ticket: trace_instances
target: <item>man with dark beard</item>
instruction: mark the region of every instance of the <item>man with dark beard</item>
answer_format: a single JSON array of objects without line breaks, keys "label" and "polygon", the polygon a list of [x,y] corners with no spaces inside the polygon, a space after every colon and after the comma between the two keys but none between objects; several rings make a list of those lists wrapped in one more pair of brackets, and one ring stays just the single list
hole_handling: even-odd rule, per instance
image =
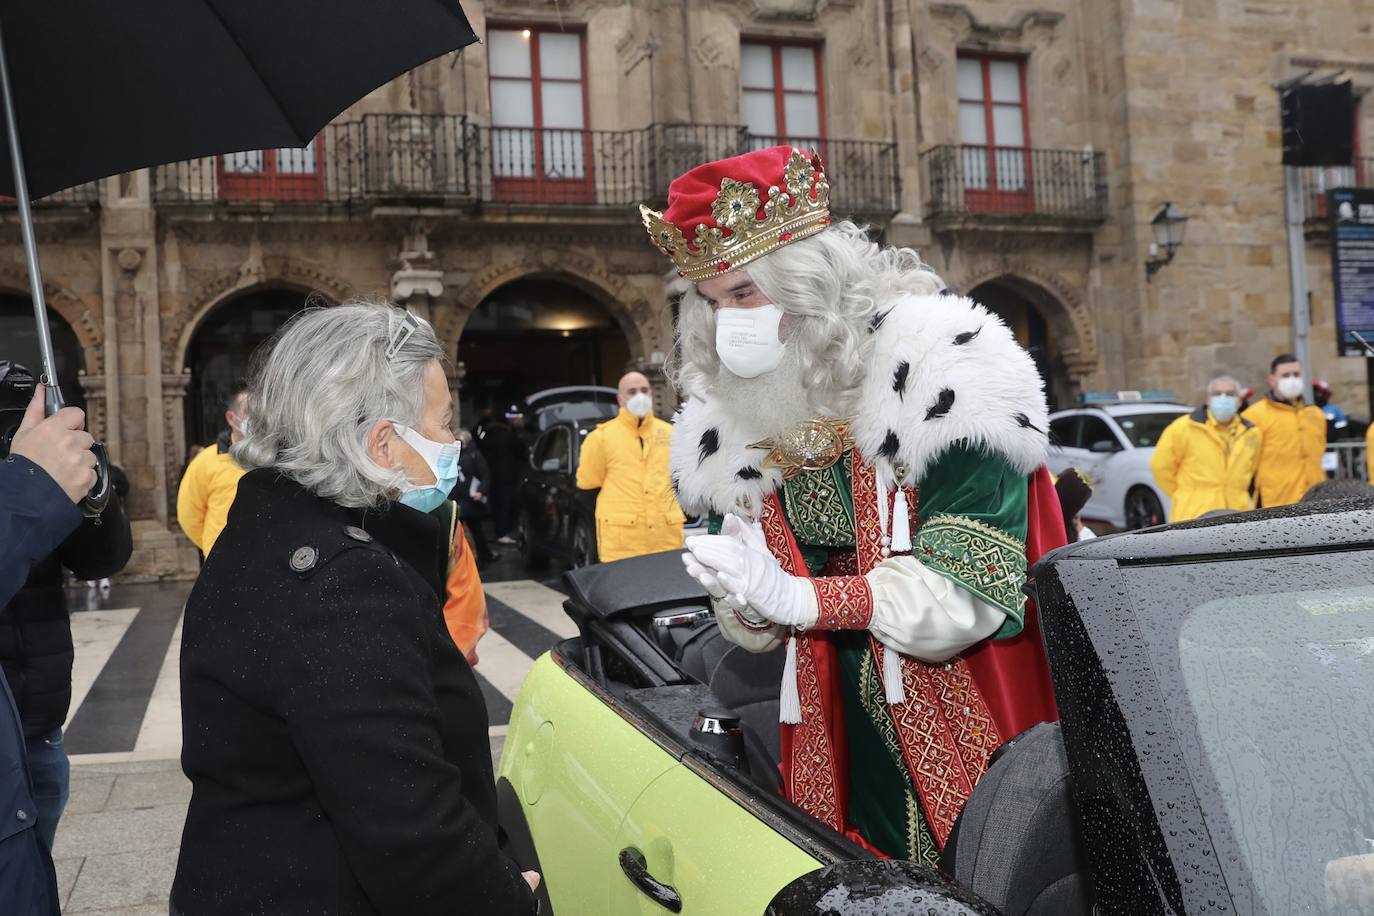
[{"label": "man with dark beard", "polygon": [[673,433],[671,466],[683,507],[712,516],[711,534],[688,538],[685,565],[711,595],[723,633],[747,649],[764,652],[786,642],[787,659],[781,684],[782,766],[787,797],[812,815],[885,854],[933,863],[993,750],[1023,729],[1056,716],[1035,613],[1021,594],[1028,563],[1065,540],[1060,508],[1046,468],[1047,410],[1037,369],[999,318],[967,299],[951,294],[911,249],[879,248],[852,222],[831,223],[828,182],[818,159],[784,146],[700,166],[673,182],[664,214],[640,208],[651,237],[693,285],[682,299],[675,380],[686,400]]}]

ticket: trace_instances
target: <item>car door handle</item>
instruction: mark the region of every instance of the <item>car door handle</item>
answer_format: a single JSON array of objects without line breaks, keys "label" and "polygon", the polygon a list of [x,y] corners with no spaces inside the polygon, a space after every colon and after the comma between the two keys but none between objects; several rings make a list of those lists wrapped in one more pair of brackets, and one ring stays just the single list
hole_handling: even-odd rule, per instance
[{"label": "car door handle", "polygon": [[639,849],[632,847],[627,847],[619,852],[619,861],[622,871],[637,888],[661,906],[673,913],[680,913],[682,909],[682,900],[674,888],[658,881],[648,872],[646,859]]}]

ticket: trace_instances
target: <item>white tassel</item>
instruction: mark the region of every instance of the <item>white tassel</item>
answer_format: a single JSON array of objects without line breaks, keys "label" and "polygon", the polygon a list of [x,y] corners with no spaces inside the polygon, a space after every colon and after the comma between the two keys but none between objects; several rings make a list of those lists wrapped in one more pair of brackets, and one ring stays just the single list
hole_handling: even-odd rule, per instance
[{"label": "white tassel", "polygon": [[789,636],[787,641],[784,670],[782,676],[779,711],[780,722],[787,724],[799,724],[801,720],[801,712],[798,685],[796,636]]},{"label": "white tassel", "polygon": [[889,535],[888,498],[888,486],[885,475],[880,470],[876,476],[877,502],[880,527],[880,555],[885,558],[891,555],[891,539]]},{"label": "white tassel", "polygon": [[904,489],[899,486],[895,495],[891,531],[891,550],[895,553],[906,552],[912,550],[908,509],[908,505]]},{"label": "white tassel", "polygon": [[890,705],[898,705],[906,702],[902,678],[902,662],[899,653],[889,646],[884,645],[882,668],[883,668],[883,680],[886,702]]}]

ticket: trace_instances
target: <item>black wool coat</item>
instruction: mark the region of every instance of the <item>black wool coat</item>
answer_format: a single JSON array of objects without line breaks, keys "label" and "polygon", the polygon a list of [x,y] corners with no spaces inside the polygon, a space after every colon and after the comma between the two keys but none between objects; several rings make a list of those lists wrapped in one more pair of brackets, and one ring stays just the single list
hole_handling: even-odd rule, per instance
[{"label": "black wool coat", "polygon": [[113,575],[123,569],[132,555],[131,527],[117,492],[97,519],[83,517],[79,526],[53,551],[34,562],[23,587],[0,611],[0,665],[13,693],[26,737],[44,735],[63,725],[70,708],[74,652],[69,613],[63,586],[63,568],[69,570],[80,580],[95,580]]},{"label": "black wool coat", "polygon": [[[224,530],[186,606],[181,653],[183,768],[193,786],[171,899],[182,916],[314,916],[433,916],[534,913],[535,903],[517,865],[498,850],[496,797],[490,758],[487,711],[474,675],[447,632],[432,579],[398,556],[385,529],[429,531],[433,520],[398,505],[369,534],[361,514],[315,496],[273,470],[259,469],[244,476]],[[410,538],[427,550],[431,536]],[[434,558],[420,558],[428,573]]]}]

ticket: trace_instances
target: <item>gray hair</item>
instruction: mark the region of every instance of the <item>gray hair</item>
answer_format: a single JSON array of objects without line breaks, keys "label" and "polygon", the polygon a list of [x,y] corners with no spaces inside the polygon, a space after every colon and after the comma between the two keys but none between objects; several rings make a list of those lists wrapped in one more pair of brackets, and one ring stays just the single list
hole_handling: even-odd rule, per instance
[{"label": "gray hair", "polygon": [[246,468],[272,467],[313,493],[347,507],[374,507],[405,485],[404,472],[379,466],[367,453],[366,438],[377,421],[390,420],[412,427],[418,426],[423,408],[423,375],[429,363],[445,357],[430,325],[422,322],[391,357],[386,354],[394,333],[399,335],[407,312],[387,304],[352,300],[330,308],[308,308],[292,318],[273,338],[251,381],[252,417],[248,433],[232,449],[233,458]]},{"label": "gray hair", "polygon": [[[877,310],[905,293],[934,294],[944,285],[913,249],[880,246],[868,238],[865,229],[849,221],[840,221],[815,235],[783,247],[741,268],[765,295],[788,315],[809,319],[783,325],[785,338],[802,359],[801,372],[805,387],[840,394],[853,391],[862,381],[866,367],[865,351],[872,337],[866,331]],[[681,395],[702,394],[715,380],[722,367],[715,350],[715,315],[694,284],[683,294],[670,376]]]},{"label": "gray hair", "polygon": [[1233,385],[1238,393],[1243,387],[1234,377],[1227,375],[1223,375],[1212,379],[1206,386],[1206,394],[1210,397],[1214,392],[1214,388],[1219,384],[1228,384]]}]

